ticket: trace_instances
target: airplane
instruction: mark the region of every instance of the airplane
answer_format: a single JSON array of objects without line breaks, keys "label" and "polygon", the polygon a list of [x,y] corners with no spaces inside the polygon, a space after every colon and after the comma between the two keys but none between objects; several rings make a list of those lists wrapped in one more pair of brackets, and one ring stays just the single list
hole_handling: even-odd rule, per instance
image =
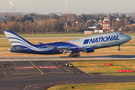
[{"label": "airplane", "polygon": [[120,45],[129,41],[130,39],[131,41],[131,37],[120,32],[118,32],[103,34],[96,35],[80,38],[80,39],[64,41],[58,42],[48,43],[44,44],[40,42],[39,43],[38,45],[35,45],[31,43],[15,33],[10,30],[6,31],[4,31],[4,32],[12,46],[12,48],[8,49],[11,51],[9,52],[20,53],[24,53],[41,54],[60,54],[65,53],[69,54],[69,57],[78,57],[80,56],[80,52],[85,52],[89,53],[94,52],[95,49],[110,47],[114,46],[118,46],[118,50],[120,50]]}]

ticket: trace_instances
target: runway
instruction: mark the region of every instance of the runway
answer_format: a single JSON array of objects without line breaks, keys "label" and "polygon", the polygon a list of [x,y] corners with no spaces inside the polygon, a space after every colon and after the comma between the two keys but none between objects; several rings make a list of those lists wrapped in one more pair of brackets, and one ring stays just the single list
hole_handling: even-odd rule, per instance
[{"label": "runway", "polygon": [[66,64],[67,63],[70,61],[79,60],[108,60],[108,58],[113,58],[110,60],[115,60],[118,58],[120,58],[120,60],[124,60],[124,58],[128,59],[132,60],[131,59],[135,57],[134,55],[130,55],[124,56],[123,55],[119,56],[115,55],[116,56],[83,56],[79,58],[69,58],[65,56],[57,57],[0,57],[0,90],[44,90],[52,86],[57,85],[69,84],[88,83],[105,83],[124,82],[135,82],[135,76],[108,76],[97,74],[95,74],[91,73],[87,74],[74,67],[67,67]]},{"label": "runway", "polygon": [[77,57],[71,57],[73,58],[66,56],[52,56],[54,57],[50,56],[36,57],[32,56],[34,57],[0,57],[0,61],[29,61],[27,60],[36,61],[73,61],[78,60],[76,61],[87,60],[126,60],[130,59],[131,60],[135,60],[135,55],[107,55],[105,56],[82,56],[75,58]]}]

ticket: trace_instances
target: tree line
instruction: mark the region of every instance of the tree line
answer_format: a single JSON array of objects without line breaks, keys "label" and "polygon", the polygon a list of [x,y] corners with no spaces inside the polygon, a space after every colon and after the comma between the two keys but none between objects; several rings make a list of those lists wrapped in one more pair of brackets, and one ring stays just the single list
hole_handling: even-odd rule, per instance
[{"label": "tree line", "polygon": [[[103,21],[104,17],[108,16],[109,18],[110,16],[110,21],[113,28],[116,30],[122,26],[127,25],[133,23],[133,19],[131,19],[135,17],[126,17],[126,15],[124,14],[118,15],[120,14],[115,13],[117,14],[110,14],[106,15],[102,14],[83,14],[79,15],[73,14],[65,14],[61,15],[51,14],[46,15],[38,14],[30,14],[22,16],[16,16],[10,15],[12,16],[6,16],[7,19],[4,21],[0,22],[0,33],[3,34],[3,31],[7,30],[11,30],[17,33],[58,33],[75,32],[83,32],[83,31],[88,29],[88,26],[92,26],[94,25],[96,21],[101,20]],[[119,18],[123,19],[121,21],[117,21],[114,19]],[[98,26],[97,28],[102,29],[101,25],[100,28]],[[87,22],[87,20],[90,20],[90,22]]]}]

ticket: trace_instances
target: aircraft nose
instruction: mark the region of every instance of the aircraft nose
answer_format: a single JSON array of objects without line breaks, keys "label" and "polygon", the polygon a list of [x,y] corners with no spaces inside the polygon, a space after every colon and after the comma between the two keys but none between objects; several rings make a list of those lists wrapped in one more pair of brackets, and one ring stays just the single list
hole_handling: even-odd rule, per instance
[{"label": "aircraft nose", "polygon": [[132,39],[130,36],[127,36],[127,39],[128,41]]}]

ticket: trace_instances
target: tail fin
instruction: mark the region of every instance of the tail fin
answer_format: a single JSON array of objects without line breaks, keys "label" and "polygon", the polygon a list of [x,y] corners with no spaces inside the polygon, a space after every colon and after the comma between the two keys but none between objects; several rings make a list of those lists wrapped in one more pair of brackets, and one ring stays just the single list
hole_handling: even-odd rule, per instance
[{"label": "tail fin", "polygon": [[8,31],[4,31],[5,34],[10,43],[11,43],[12,47],[30,47],[32,45],[33,47],[33,44],[29,42],[20,36],[10,30]]}]

